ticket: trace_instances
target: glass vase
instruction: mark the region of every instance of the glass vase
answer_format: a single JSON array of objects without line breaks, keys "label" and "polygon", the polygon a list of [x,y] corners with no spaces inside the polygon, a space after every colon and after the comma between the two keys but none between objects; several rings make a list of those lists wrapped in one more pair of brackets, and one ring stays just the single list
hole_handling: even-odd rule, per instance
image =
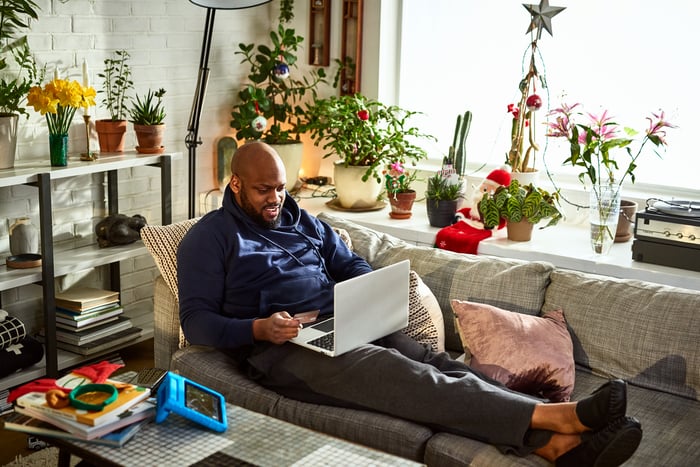
[{"label": "glass vase", "polygon": [[609,184],[602,184],[592,189],[590,193],[590,211],[589,215],[590,227],[590,236],[591,246],[595,254],[605,255],[608,254],[615,238],[617,225],[619,219],[620,201],[620,187]]},{"label": "glass vase", "polygon": [[68,134],[49,134],[50,157],[51,165],[56,167],[67,166],[68,146]]}]

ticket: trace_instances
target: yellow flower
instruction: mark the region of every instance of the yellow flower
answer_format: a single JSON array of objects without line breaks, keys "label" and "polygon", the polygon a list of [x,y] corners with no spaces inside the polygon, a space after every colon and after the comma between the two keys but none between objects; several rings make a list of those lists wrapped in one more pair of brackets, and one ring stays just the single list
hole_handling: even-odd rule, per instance
[{"label": "yellow flower", "polygon": [[50,134],[67,134],[74,115],[77,108],[83,107],[94,106],[95,102],[96,91],[91,87],[85,87],[75,80],[71,81],[60,79],[55,79],[48,83],[43,88],[36,86],[31,88],[27,97],[27,103],[36,111],[46,116]]}]

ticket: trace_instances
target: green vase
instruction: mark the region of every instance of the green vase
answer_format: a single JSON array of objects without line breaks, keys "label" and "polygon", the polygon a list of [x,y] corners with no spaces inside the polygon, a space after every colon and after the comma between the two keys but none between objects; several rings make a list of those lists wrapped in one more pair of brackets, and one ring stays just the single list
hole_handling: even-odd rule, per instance
[{"label": "green vase", "polygon": [[63,166],[67,166],[68,146],[68,134],[49,134],[50,156],[51,166],[55,166],[59,167]]}]

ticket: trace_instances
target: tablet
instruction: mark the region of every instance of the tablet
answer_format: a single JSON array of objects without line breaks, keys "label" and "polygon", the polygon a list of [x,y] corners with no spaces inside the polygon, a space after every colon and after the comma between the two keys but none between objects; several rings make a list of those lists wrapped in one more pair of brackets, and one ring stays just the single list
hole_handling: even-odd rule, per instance
[{"label": "tablet", "polygon": [[159,387],[157,394],[157,402],[156,423],[162,423],[171,412],[175,413],[214,431],[223,432],[227,430],[227,420],[225,408],[225,399],[221,394],[189,379],[168,371]]}]

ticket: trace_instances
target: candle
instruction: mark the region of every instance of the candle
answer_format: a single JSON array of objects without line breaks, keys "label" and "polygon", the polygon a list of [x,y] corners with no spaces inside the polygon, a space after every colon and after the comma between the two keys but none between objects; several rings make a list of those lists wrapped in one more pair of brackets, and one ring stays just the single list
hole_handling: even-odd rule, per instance
[{"label": "candle", "polygon": [[[89,78],[88,65],[86,60],[84,57],[82,65],[82,75],[83,87],[87,88],[90,84],[89,83]],[[85,104],[84,109],[84,115],[87,116],[89,115],[89,106]]]},{"label": "candle", "polygon": [[86,59],[83,59],[82,68],[83,87],[89,87],[90,85],[89,80],[88,65]]},{"label": "candle", "polygon": [[56,66],[54,72],[54,80],[58,80],[60,78],[59,73],[58,66]]}]

